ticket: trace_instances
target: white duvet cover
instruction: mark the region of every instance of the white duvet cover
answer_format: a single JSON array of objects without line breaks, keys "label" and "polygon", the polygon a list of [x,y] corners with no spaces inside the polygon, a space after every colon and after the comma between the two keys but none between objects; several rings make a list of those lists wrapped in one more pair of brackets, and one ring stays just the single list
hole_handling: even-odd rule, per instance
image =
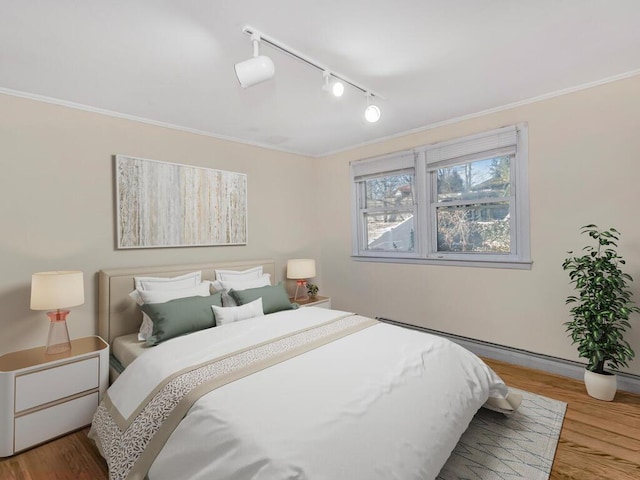
[{"label": "white duvet cover", "polygon": [[[475,413],[490,396],[505,397],[508,390],[497,375],[472,353],[445,339],[405,328],[380,323],[223,386],[201,397],[174,431],[156,458],[148,474],[151,480],[199,479],[216,480],[275,480],[298,479],[321,480],[429,480],[435,478]],[[114,405],[125,417],[133,413],[139,404],[165,377],[173,372],[281,335],[327,321],[346,312],[311,307],[278,313],[217,327],[174,339],[151,349],[132,363],[109,389],[109,396]]]}]

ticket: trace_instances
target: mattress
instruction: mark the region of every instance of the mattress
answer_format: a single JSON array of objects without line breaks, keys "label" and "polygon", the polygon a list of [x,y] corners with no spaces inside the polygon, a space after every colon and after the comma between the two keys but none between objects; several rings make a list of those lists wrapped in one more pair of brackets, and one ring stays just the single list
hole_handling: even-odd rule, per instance
[{"label": "mattress", "polygon": [[125,368],[129,366],[137,357],[149,350],[144,341],[138,341],[138,333],[134,333],[127,335],[121,336],[114,339],[111,346],[111,353],[120,364]]}]

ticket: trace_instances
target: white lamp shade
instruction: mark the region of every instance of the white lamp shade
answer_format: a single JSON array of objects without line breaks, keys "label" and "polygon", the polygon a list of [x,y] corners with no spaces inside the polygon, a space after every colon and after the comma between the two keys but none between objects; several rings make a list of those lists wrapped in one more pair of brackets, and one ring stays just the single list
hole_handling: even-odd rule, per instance
[{"label": "white lamp shade", "polygon": [[292,259],[287,261],[287,279],[306,279],[310,278],[315,277],[316,273],[315,259]]},{"label": "white lamp shade", "polygon": [[32,274],[30,308],[33,310],[48,310],[66,308],[84,304],[84,290],[83,273],[80,271],[52,271],[50,272],[41,272]]},{"label": "white lamp shade", "polygon": [[260,55],[235,64],[235,73],[243,89],[260,83],[270,79],[275,75],[275,68],[272,60],[266,56]]}]

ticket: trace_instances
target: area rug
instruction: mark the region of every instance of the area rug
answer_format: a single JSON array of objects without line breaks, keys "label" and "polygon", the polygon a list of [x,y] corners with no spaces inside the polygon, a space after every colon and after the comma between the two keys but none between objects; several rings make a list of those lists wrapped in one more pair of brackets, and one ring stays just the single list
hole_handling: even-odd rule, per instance
[{"label": "area rug", "polygon": [[567,405],[563,402],[516,389],[512,390],[523,395],[523,401],[518,410],[510,417],[482,408],[477,413],[437,478],[437,480],[508,480],[516,479],[537,480],[547,480],[550,473]]}]

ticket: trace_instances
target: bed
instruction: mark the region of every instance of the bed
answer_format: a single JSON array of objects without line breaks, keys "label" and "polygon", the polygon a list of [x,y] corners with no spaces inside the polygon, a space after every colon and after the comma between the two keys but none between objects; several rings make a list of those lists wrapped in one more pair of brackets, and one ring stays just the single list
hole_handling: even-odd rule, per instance
[{"label": "bed", "polygon": [[[113,383],[96,413],[90,434],[109,465],[110,478],[163,480],[176,478],[232,480],[260,479],[365,480],[434,480],[477,410],[483,405],[509,413],[517,404],[500,378],[473,354],[446,339],[384,323],[349,312],[312,307],[280,310],[232,322],[229,310],[214,309],[226,323],[170,339],[148,348],[136,340],[143,315],[129,295],[136,284],[134,278],[149,276],[173,278],[199,270],[203,280],[215,280],[216,270],[247,271],[255,267],[275,278],[275,263],[263,261],[104,270],[100,272],[99,332],[123,358],[114,359],[111,374]],[[240,290],[238,312],[251,303],[272,307],[270,293],[254,299],[260,292],[276,290],[267,287]],[[214,301],[203,295],[199,303]]]}]

